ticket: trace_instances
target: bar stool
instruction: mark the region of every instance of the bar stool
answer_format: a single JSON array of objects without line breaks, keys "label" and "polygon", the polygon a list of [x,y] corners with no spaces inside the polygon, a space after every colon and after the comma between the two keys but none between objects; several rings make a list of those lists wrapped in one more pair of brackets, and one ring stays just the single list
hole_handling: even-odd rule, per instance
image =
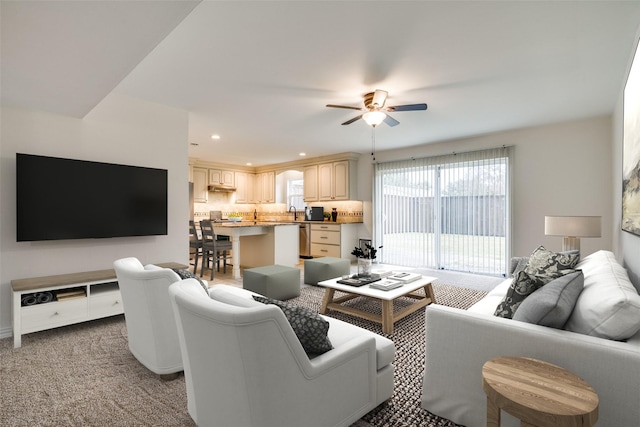
[{"label": "bar stool", "polygon": [[199,258],[202,254],[203,256],[202,240],[199,235],[194,221],[189,219],[189,228],[190,238],[189,243],[190,251],[194,256],[194,274],[197,274],[197,269]]},{"label": "bar stool", "polygon": [[214,233],[212,222],[208,220],[204,220],[200,222],[202,233],[203,261],[201,272],[202,277],[204,273],[205,263],[209,264],[211,260],[211,275],[210,279],[213,280],[214,272],[214,263],[217,267],[219,272],[220,265],[219,267],[220,260],[223,260],[223,272],[226,273],[226,269],[228,252],[232,249],[232,242],[228,240],[216,240],[215,231]]}]

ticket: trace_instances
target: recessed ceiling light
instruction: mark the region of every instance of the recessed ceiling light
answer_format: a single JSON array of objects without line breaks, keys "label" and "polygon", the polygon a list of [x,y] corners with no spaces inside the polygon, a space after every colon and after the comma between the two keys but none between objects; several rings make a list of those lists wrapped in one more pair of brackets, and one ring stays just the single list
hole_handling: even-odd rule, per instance
[{"label": "recessed ceiling light", "polygon": [[298,154],[300,155],[298,156],[306,156],[306,153],[302,152]]},{"label": "recessed ceiling light", "polygon": [[216,134],[214,134],[210,137],[215,140],[219,140],[220,139],[220,135]]},{"label": "recessed ceiling light", "polygon": [[250,166],[253,164],[251,162],[247,162],[246,165],[246,166]]}]

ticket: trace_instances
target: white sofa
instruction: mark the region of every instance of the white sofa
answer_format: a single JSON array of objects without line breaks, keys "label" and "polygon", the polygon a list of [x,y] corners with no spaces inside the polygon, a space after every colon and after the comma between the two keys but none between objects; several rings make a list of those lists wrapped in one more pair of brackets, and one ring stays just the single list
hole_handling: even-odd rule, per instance
[{"label": "white sofa", "polygon": [[392,341],[356,326],[334,319],[321,316],[329,322],[328,337],[334,349],[311,358],[307,355],[282,310],[276,306],[255,301],[251,291],[224,285],[215,285],[209,288],[209,297],[194,279],[185,279],[170,286],[169,291],[173,304],[183,358],[189,413],[198,426],[270,427],[297,426],[317,427],[348,426],[392,396],[395,347]]},{"label": "white sofa", "polygon": [[[581,260],[576,267],[584,272],[584,286],[565,328],[590,330],[590,335],[497,317],[493,313],[506,294],[512,279],[507,279],[467,311],[438,305],[429,305],[426,310],[426,342],[425,371],[422,394],[422,408],[467,427],[486,426],[486,397],[482,389],[481,368],[486,361],[499,356],[524,356],[540,359],[562,367],[585,379],[597,392],[600,400],[598,425],[605,427],[632,427],[640,425],[640,333],[633,329],[640,320],[640,300],[624,269],[617,263],[613,254],[607,251],[599,251]],[[612,332],[615,327],[632,334],[625,342],[594,336]],[[520,426],[519,421],[502,411],[502,426]],[[589,321],[592,326],[584,327]]]}]

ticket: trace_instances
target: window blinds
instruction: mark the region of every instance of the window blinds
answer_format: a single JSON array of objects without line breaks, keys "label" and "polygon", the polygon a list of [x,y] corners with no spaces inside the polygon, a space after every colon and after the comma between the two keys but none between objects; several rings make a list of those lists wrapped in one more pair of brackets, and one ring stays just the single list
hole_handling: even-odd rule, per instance
[{"label": "window blinds", "polygon": [[509,228],[510,205],[509,182],[512,147],[499,148],[440,156],[379,163],[374,166],[374,226],[377,246],[382,245],[379,262],[402,266],[422,267],[490,274],[505,274],[507,269],[507,258],[510,235]]}]

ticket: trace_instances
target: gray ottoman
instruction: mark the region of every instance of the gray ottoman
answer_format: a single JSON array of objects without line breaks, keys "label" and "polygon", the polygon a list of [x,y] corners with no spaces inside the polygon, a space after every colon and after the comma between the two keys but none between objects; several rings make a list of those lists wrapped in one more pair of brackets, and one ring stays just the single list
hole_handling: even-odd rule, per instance
[{"label": "gray ottoman", "polygon": [[267,266],[245,269],[243,273],[243,288],[258,293],[267,297],[282,300],[298,297],[300,294],[300,270],[296,268],[279,265]]},{"label": "gray ottoman", "polygon": [[304,261],[304,284],[318,285],[318,282],[343,276],[344,275],[350,274],[350,261],[346,259],[330,257],[321,257],[323,258],[312,259]]}]

